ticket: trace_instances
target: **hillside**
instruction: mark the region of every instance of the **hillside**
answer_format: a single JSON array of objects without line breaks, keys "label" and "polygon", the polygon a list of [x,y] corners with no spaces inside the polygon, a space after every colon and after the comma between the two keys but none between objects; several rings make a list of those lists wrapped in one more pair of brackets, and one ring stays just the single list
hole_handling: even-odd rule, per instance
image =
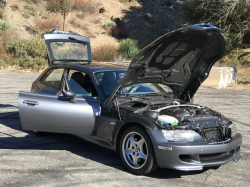
[{"label": "hillside", "polygon": [[[183,7],[189,0],[70,0],[70,6],[73,10],[67,15],[65,28],[79,34],[90,37],[91,42],[93,61],[120,61],[129,60],[141,49],[166,32],[166,29],[173,30],[192,22],[184,16]],[[22,70],[37,71],[44,69],[47,65],[47,55],[43,40],[41,39],[42,33],[55,29],[62,30],[63,26],[63,18],[60,12],[60,0],[0,0],[0,11],[0,69]],[[243,85],[249,85],[250,81],[249,71],[250,57],[249,48],[242,49],[238,49],[233,50],[217,63],[217,65],[223,65],[236,66],[239,70],[239,82]],[[119,46],[124,42],[130,53],[128,56],[119,51]],[[7,31],[1,31],[1,27],[7,28]],[[128,40],[123,41],[127,38],[132,38]]]},{"label": "hillside", "polygon": [[[111,19],[119,18],[127,27],[129,33],[127,37],[138,40],[140,45],[144,46],[151,42],[153,38],[157,38],[166,29],[173,29],[178,28],[185,23],[182,9],[182,5],[186,0],[169,1],[171,0],[122,0],[76,0],[74,2],[75,6],[72,12],[70,12],[66,19],[66,30],[71,30],[80,34],[91,38],[92,47],[108,43],[117,45],[119,41],[120,37],[114,37],[110,31],[106,26]],[[47,30],[57,29],[62,30],[63,21],[62,17],[58,11],[58,7],[60,0],[49,0],[45,1],[31,0],[8,0],[3,15],[3,19],[9,22],[12,26],[15,34],[22,39],[30,38]]]}]

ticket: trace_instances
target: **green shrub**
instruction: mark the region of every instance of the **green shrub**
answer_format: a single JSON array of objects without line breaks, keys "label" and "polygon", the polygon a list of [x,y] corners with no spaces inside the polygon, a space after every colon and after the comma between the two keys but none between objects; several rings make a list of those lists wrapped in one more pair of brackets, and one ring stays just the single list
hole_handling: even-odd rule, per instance
[{"label": "green shrub", "polygon": [[18,59],[16,60],[15,64],[19,66],[19,67],[26,68],[38,69],[38,70],[46,66],[48,61],[43,58],[39,57],[36,57],[34,58],[30,56],[25,55],[23,56],[22,56]]},{"label": "green shrub", "polygon": [[0,67],[4,67],[4,68],[8,66],[8,56],[6,54],[2,54],[0,57]]},{"label": "green shrub", "polygon": [[224,36],[226,44],[226,48],[225,50],[227,55],[229,53],[238,46],[242,38],[242,35],[239,33],[235,34],[237,33],[225,33]]},{"label": "green shrub", "polygon": [[226,53],[228,53],[232,50],[242,45],[243,38],[245,34],[249,31],[250,27],[249,21],[250,7],[250,0],[237,0],[232,1],[212,0],[189,0],[188,3],[183,4],[184,13],[188,21],[193,23],[206,22],[215,25],[223,30],[226,34],[225,36],[227,44],[226,49]]},{"label": "green shrub", "polygon": [[245,54],[249,53],[247,52],[235,50],[233,50],[226,55],[220,60],[220,65],[233,66],[239,66],[237,67],[245,66],[249,66],[250,64],[249,57]]},{"label": "green shrub", "polygon": [[33,39],[27,40],[10,40],[12,39],[7,40],[6,44],[6,48],[8,52],[12,53],[15,56],[13,57],[18,57],[27,55],[32,57],[34,58],[39,57],[43,58],[47,58],[47,51],[45,45],[44,40],[38,37]]},{"label": "green shrub", "polygon": [[124,57],[127,59],[132,59],[140,50],[139,45],[138,47],[138,42],[137,40],[133,40],[129,38],[126,39],[121,41],[118,48],[118,52]]},{"label": "green shrub", "polygon": [[1,20],[0,21],[0,35],[2,31],[3,32],[10,31],[11,30],[11,26],[7,21]]},{"label": "green shrub", "polygon": [[10,53],[16,58],[15,63],[17,65],[24,68],[41,69],[41,68],[46,66],[47,64],[47,52],[44,41],[43,39],[37,37],[37,38],[32,39],[28,40],[12,40],[10,39],[6,41],[6,50]]},{"label": "green shrub", "polygon": [[93,50],[92,55],[93,60],[106,62],[110,62],[114,61],[114,59],[117,55],[117,51],[114,45],[103,45],[99,47],[98,47]]},{"label": "green shrub", "polygon": [[105,27],[107,28],[111,28],[113,26],[113,22],[114,21],[110,20],[106,22],[105,23]]}]

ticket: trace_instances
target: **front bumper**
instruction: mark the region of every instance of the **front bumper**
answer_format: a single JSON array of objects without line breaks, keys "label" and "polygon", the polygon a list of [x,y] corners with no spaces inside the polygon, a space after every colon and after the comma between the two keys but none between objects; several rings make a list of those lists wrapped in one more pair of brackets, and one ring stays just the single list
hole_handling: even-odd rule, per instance
[{"label": "front bumper", "polygon": [[193,143],[177,143],[167,142],[160,130],[147,130],[150,136],[153,144],[158,165],[162,168],[168,168],[180,170],[201,170],[205,167],[222,165],[234,159],[238,160],[240,156],[240,152],[242,141],[242,135],[238,134],[229,141],[222,143],[214,144],[210,144],[205,142],[199,143],[201,142]]}]

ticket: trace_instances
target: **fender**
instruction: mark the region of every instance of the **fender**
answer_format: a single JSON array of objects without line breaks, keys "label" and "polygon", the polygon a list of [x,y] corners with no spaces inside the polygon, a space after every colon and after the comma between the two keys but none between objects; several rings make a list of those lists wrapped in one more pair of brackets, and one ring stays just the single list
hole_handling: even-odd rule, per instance
[{"label": "fender", "polygon": [[158,129],[157,125],[150,120],[143,116],[136,114],[133,116],[129,116],[131,117],[127,119],[129,120],[124,120],[125,124],[132,123],[137,123],[141,125],[147,129],[156,130]]},{"label": "fender", "polygon": [[[130,114],[130,117],[127,118],[127,120],[124,120],[124,124],[123,124],[118,128],[116,128],[115,137],[113,141],[114,141],[114,148],[116,148],[116,151],[118,147],[117,147],[119,144],[119,139],[121,136],[124,130],[133,124],[136,123],[142,126],[146,129],[155,130],[159,129],[155,123],[154,123],[150,120],[143,116],[136,114]],[[148,131],[147,132],[148,134]]]}]

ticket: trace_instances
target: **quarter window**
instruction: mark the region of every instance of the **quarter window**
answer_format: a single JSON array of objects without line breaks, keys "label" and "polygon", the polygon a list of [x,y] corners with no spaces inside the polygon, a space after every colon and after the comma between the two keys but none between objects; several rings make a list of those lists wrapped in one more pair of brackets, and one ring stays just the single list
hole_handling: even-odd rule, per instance
[{"label": "quarter window", "polygon": [[54,69],[50,71],[43,77],[42,82],[43,82],[48,85],[58,89],[59,91],[61,88],[62,84],[61,79],[62,81],[62,77],[64,70],[65,69]]}]

